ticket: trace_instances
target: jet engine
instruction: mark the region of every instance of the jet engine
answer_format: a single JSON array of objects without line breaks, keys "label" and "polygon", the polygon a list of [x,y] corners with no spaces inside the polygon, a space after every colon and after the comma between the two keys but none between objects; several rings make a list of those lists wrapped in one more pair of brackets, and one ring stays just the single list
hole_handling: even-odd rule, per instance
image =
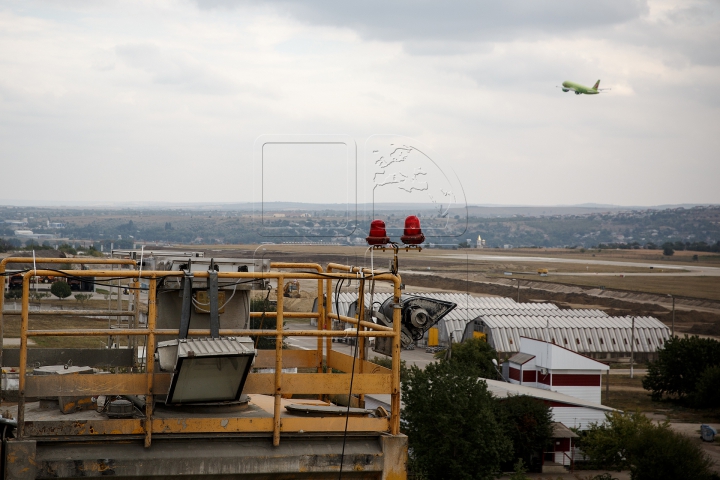
[{"label": "jet engine", "polygon": [[568,92],[569,90],[570,89],[562,88],[563,93],[564,92]]}]

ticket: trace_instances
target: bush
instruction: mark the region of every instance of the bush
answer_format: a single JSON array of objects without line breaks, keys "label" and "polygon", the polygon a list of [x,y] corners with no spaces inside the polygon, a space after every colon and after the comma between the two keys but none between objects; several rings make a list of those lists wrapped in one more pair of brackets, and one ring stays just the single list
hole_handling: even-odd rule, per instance
[{"label": "bush", "polygon": [[632,480],[672,480],[681,479],[708,480],[712,478],[712,463],[699,445],[694,442],[689,438],[673,431],[666,426],[642,429],[629,449],[632,460],[631,474]]},{"label": "bush", "polygon": [[66,282],[62,281],[55,281],[51,286],[50,290],[52,294],[60,299],[64,299],[70,296],[72,293],[70,286]]},{"label": "bush", "polygon": [[710,469],[712,464],[700,446],[688,438],[671,430],[668,422],[658,425],[654,424],[639,411],[631,414],[616,412],[606,413],[606,423],[599,425],[594,423],[577,444],[589,458],[591,465],[595,468],[621,470],[630,468],[632,480],[673,480],[683,478],[702,480],[709,480],[715,477]]},{"label": "bush", "polygon": [[492,479],[501,470],[501,464],[511,458],[512,444],[505,434],[502,424],[496,419],[494,401],[483,381],[452,364],[446,363],[432,363],[422,370],[415,366],[410,367],[407,380],[401,387],[404,407],[402,416],[409,442],[411,466],[429,478],[476,479]]},{"label": "bush", "polygon": [[79,304],[84,305],[92,296],[92,294],[75,294],[74,297]]},{"label": "bush", "polygon": [[[268,316],[263,316],[259,317],[251,317],[250,322],[250,328],[253,329],[272,330],[276,329],[277,322],[276,317]],[[250,307],[250,311],[255,312],[276,312],[276,305],[271,304],[267,298],[256,298],[251,300]],[[276,337],[260,336],[250,336],[255,341],[257,349],[275,349],[276,343]]]},{"label": "bush", "polygon": [[[389,357],[380,357],[374,356],[370,361],[385,368],[392,369],[392,359]],[[407,378],[408,368],[405,360],[400,360],[400,379],[403,383]]]}]

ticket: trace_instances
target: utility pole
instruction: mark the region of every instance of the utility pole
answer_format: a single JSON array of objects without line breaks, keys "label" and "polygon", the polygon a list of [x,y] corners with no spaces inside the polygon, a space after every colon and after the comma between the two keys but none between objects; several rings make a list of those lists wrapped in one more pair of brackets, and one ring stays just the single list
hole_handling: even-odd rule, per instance
[{"label": "utility pole", "polygon": [[516,279],[517,283],[517,303],[520,303],[520,279]]},{"label": "utility pole", "polygon": [[675,313],[675,299],[673,295],[672,294],[668,294],[668,296],[672,298],[672,314],[671,333],[671,338],[674,337],[674,333]]},{"label": "utility pole", "polygon": [[634,347],[635,343],[634,336],[634,332],[635,318],[633,315],[632,319],[631,334],[631,350],[630,371],[630,379],[634,378]]}]

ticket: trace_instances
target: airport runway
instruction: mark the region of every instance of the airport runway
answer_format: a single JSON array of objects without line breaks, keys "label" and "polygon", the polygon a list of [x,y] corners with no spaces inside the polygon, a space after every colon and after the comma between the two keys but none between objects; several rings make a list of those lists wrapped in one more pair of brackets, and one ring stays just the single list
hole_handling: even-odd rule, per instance
[{"label": "airport runway", "polygon": [[[456,254],[451,254],[447,255],[437,255],[431,257],[436,259],[449,258],[460,260],[489,261],[530,262],[535,263],[562,263],[586,265],[598,265],[624,267],[650,268],[662,270],[680,270],[675,273],[662,273],[666,275],[703,276],[720,276],[720,267],[716,267],[695,265],[685,265],[658,263],[629,262],[606,260],[574,259],[570,258],[537,257],[533,256],[504,256],[473,254],[462,255]],[[657,273],[648,272],[647,274],[643,273],[633,272],[625,275],[657,275]],[[568,273],[565,275],[582,275],[582,272],[576,273]],[[607,274],[610,275],[625,274],[621,272]],[[588,275],[603,275],[594,273]]]}]

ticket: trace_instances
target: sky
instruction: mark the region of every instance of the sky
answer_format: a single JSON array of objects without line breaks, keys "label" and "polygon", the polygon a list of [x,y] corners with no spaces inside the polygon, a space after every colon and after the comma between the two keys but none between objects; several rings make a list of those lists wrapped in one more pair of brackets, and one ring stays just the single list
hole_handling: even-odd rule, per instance
[{"label": "sky", "polygon": [[[516,205],[568,205],[590,203],[622,205],[720,204],[720,4],[716,1],[550,0],[460,1],[336,1],[132,0],[121,2],[78,0],[59,1],[0,1],[0,203],[217,202],[278,201],[337,203],[368,200],[376,192],[380,152],[397,147],[408,154],[402,180],[432,187],[413,189],[413,198],[426,200],[430,189],[447,196],[450,183],[459,203]],[[591,86],[599,79],[608,92],[593,96],[567,94],[557,87],[566,79]],[[284,146],[266,146],[262,138],[278,139]],[[387,201],[403,199],[389,194]]]}]

